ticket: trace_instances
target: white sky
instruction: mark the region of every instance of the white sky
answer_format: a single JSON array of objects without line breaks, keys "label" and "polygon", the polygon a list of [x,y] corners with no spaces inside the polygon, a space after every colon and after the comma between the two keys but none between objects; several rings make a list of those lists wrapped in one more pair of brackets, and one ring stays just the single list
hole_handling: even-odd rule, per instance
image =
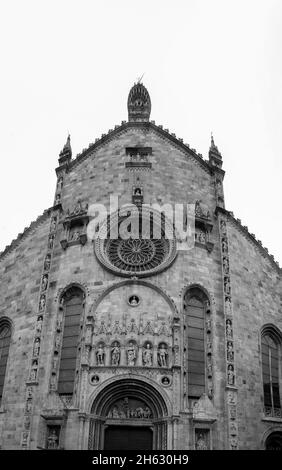
[{"label": "white sky", "polygon": [[0,3],[0,154],[1,158],[0,189],[1,212],[0,227],[0,251],[53,202],[56,181],[55,172],[58,156],[70,131],[74,156],[96,138],[127,118],[127,97],[130,88],[140,75],[145,74],[143,81],[151,96],[152,106],[151,118],[180,137],[207,158],[211,130],[224,159],[226,208],[232,211],[263,243],[282,265],[281,221],[282,141],[282,0],[173,0],[68,1],[11,0]]}]

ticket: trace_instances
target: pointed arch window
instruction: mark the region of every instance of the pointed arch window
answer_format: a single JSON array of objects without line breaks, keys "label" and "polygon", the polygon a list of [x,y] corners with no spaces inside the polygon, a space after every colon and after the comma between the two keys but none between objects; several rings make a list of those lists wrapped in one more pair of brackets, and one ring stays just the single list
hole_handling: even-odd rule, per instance
[{"label": "pointed arch window", "polygon": [[275,331],[268,329],[262,333],[261,343],[262,357],[263,393],[264,391],[264,408],[266,416],[278,417],[282,417],[281,408],[281,400],[279,383],[280,379],[280,371],[281,363],[280,359],[281,349],[281,340]]},{"label": "pointed arch window", "polygon": [[74,391],[75,378],[77,367],[77,363],[78,349],[80,337],[80,328],[84,306],[84,293],[79,287],[71,287],[65,294],[63,298],[64,302],[63,304],[64,314],[62,342],[60,362],[58,384],[58,393],[65,395],[72,395]]},{"label": "pointed arch window", "polygon": [[6,320],[1,320],[0,323],[0,406],[2,402],[3,391],[6,373],[9,351],[11,339],[11,327],[10,323]]},{"label": "pointed arch window", "polygon": [[205,313],[207,298],[203,292],[198,288],[191,288],[186,294],[184,300],[185,324],[186,337],[184,342],[187,344],[186,351],[186,362],[188,391],[188,396],[192,398],[199,397],[206,391],[206,359],[207,349],[206,345],[207,337],[205,329],[206,315]]}]

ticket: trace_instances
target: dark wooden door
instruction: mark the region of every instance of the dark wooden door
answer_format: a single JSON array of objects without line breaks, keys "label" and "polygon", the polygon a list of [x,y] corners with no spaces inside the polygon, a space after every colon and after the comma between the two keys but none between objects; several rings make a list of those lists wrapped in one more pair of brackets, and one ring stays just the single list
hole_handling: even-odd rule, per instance
[{"label": "dark wooden door", "polygon": [[105,431],[104,450],[152,450],[152,436],[153,434],[151,429],[147,427],[121,426],[109,426]]}]

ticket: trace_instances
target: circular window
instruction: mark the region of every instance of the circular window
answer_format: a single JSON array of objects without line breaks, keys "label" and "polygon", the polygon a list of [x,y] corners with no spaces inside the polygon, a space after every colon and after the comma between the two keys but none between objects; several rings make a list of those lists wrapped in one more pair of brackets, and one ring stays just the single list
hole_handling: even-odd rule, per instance
[{"label": "circular window", "polygon": [[[176,256],[176,241],[172,224],[162,215],[158,212],[150,208],[142,208],[142,212],[138,212],[134,217],[131,217],[131,226],[135,223],[138,228],[137,235],[135,231],[135,236],[121,237],[119,227],[126,217],[121,217],[117,212],[109,217],[100,228],[95,240],[94,244],[96,256],[103,266],[119,275],[129,277],[134,276],[143,277],[151,275],[161,271],[167,268],[172,263]],[[112,234],[118,234],[113,238]]]}]

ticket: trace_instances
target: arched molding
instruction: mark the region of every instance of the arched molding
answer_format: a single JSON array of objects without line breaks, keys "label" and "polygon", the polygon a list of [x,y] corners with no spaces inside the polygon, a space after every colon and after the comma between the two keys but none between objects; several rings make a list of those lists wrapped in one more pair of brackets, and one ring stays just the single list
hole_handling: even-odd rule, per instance
[{"label": "arched molding", "polygon": [[11,340],[14,332],[14,323],[7,315],[3,315],[1,316],[0,317],[0,328],[3,328],[1,327],[6,326],[10,328],[11,332]]},{"label": "arched molding", "polygon": [[270,323],[263,325],[261,329],[261,338],[266,335],[268,335],[274,339],[277,343],[281,345],[282,343],[282,333],[280,329],[276,326],[273,324]]},{"label": "arched molding", "polygon": [[106,288],[103,292],[98,295],[91,306],[89,311],[89,315],[94,315],[99,305],[105,297],[113,291],[121,287],[126,286],[142,286],[150,288],[155,291],[162,296],[164,300],[168,303],[173,314],[173,316],[178,317],[179,315],[176,305],[172,298],[160,287],[150,282],[146,281],[142,279],[138,279],[134,278],[135,279],[127,279],[116,283]]},{"label": "arched molding", "polygon": [[62,299],[67,292],[69,290],[74,287],[81,289],[83,293],[85,298],[88,296],[89,296],[89,289],[86,283],[82,283],[77,281],[73,281],[65,286],[65,287],[58,289],[57,294],[54,301],[60,303]]},{"label": "arched molding", "polygon": [[261,448],[263,451],[266,447],[266,443],[267,439],[271,436],[271,434],[278,432],[281,433],[281,437],[282,435],[282,423],[280,424],[276,424],[272,426],[270,426],[267,430],[266,429],[262,435],[260,442],[261,444]]},{"label": "arched molding", "polygon": [[90,396],[86,408],[86,412],[92,415],[104,416],[103,414],[111,404],[120,398],[126,397],[128,394],[133,395],[152,406],[155,412],[155,418],[164,418],[172,415],[172,405],[164,389],[162,388],[152,380],[136,374],[126,374],[121,377],[114,377],[110,378],[100,385]]},{"label": "arched molding", "polygon": [[213,294],[208,288],[204,286],[200,283],[196,281],[193,281],[188,284],[184,285],[182,289],[180,290],[179,295],[181,299],[181,309],[186,295],[190,290],[194,289],[198,289],[203,292],[207,299],[214,308],[215,306],[215,299]]}]

